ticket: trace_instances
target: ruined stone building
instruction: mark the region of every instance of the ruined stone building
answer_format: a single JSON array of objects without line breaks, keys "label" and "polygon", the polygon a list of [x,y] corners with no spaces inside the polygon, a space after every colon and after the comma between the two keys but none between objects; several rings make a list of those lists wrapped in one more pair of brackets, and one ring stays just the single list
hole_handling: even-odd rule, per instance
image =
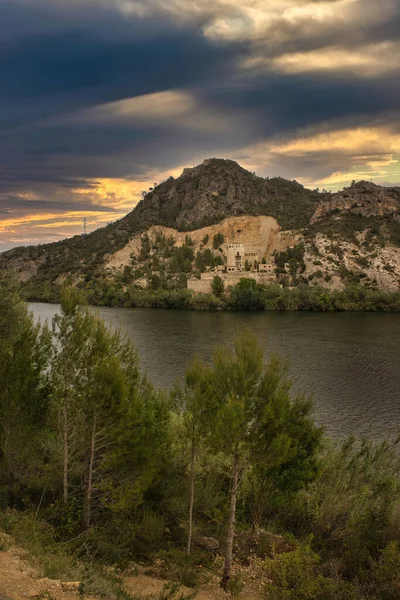
[{"label": "ruined stone building", "polygon": [[245,263],[245,254],[244,245],[239,243],[231,243],[226,246],[226,268],[227,272],[243,271]]},{"label": "ruined stone building", "polygon": [[224,247],[225,261],[225,265],[221,265],[212,270],[208,270],[201,274],[201,279],[190,279],[188,282],[188,288],[194,290],[192,291],[207,293],[211,291],[211,284],[214,276],[217,274],[222,278],[225,287],[236,284],[242,277],[250,278],[265,283],[274,279],[275,275],[275,268],[272,262],[265,263],[260,262],[259,253],[246,251],[244,243],[229,243]]}]

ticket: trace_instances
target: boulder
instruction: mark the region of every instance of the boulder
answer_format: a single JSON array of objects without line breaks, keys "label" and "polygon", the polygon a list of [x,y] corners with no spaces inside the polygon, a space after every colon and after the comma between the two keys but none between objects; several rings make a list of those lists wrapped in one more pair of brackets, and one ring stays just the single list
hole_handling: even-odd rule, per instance
[{"label": "boulder", "polygon": [[210,537],[203,536],[195,539],[195,542],[198,547],[211,551],[215,551],[219,549],[220,545],[218,540],[214,538]]},{"label": "boulder", "polygon": [[79,582],[62,582],[61,585],[63,590],[66,591],[75,592],[79,592],[80,587],[81,583]]}]

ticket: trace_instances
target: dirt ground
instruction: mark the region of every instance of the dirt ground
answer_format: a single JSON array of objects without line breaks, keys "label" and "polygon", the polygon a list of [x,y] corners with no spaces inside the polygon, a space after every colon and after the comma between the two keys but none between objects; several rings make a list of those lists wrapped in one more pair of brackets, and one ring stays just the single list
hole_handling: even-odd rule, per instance
[{"label": "dirt ground", "polygon": [[28,598],[43,597],[54,598],[54,600],[79,600],[78,589],[78,584],[75,582],[62,582],[40,577],[39,573],[22,558],[22,551],[12,546],[10,549],[0,552],[0,600],[25,600]]},{"label": "dirt ground", "polygon": [[[0,600],[24,600],[28,598],[40,600],[80,600],[79,593],[79,582],[64,582],[40,577],[40,573],[25,560],[24,551],[11,545],[7,550],[0,551]],[[155,600],[169,582],[165,580],[140,573],[134,576],[127,576],[124,580],[124,588],[133,595],[138,594]],[[211,576],[206,583],[195,595],[196,600],[226,600],[232,597],[219,589],[219,577]],[[251,575],[247,574],[246,590],[239,595],[239,600],[261,600],[256,578],[251,582]],[[193,590],[182,587],[178,593],[192,599]]]},{"label": "dirt ground", "polygon": [[[164,580],[144,575],[137,575],[139,576],[125,578],[125,589],[132,594],[156,595],[161,593],[165,585],[169,583]],[[219,588],[219,579],[213,578],[195,594],[195,600],[229,600],[232,596],[227,594]],[[254,588],[243,592],[237,597],[241,600],[262,600],[258,590]],[[180,591],[181,594],[191,599],[193,591],[183,587]]]}]

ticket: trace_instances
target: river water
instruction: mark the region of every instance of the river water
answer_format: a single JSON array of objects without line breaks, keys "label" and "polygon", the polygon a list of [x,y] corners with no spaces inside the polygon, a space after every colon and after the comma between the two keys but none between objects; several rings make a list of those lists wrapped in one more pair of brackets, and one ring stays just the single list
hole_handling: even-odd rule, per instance
[{"label": "river water", "polygon": [[[110,326],[118,328],[131,339],[140,354],[142,366],[157,387],[169,389],[184,372],[187,363],[196,352],[209,361],[217,344],[232,345],[236,332],[243,326],[248,326],[256,333],[267,354],[277,352],[289,361],[289,370],[295,390],[312,394],[315,406],[314,413],[316,421],[324,426],[328,435],[339,438],[352,434],[359,434],[378,439],[400,432],[400,314],[346,313],[214,312],[203,312],[171,310],[100,308],[98,312]],[[29,306],[36,319],[49,320],[60,310],[58,305],[34,303]]]}]

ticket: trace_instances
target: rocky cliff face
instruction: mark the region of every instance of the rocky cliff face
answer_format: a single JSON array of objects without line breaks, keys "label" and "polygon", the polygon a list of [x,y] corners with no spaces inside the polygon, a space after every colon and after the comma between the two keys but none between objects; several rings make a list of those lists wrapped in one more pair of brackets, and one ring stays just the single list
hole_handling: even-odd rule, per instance
[{"label": "rocky cliff face", "polygon": [[340,192],[326,196],[321,202],[311,220],[312,224],[332,212],[338,214],[344,211],[351,214],[361,215],[365,217],[378,216],[393,216],[394,219],[399,218],[400,204],[400,188],[390,188],[382,187],[366,181],[360,181],[347,188]]},{"label": "rocky cliff face", "polygon": [[192,230],[219,222],[226,217],[247,214],[258,214],[275,217],[283,229],[298,229],[306,226],[323,196],[313,191],[308,190],[296,182],[278,178],[264,179],[242,168],[235,161],[220,159],[209,159],[196,167],[184,170],[178,179],[171,178],[159,185],[142,200],[131,214],[121,221],[121,226],[131,227],[133,221],[139,221],[149,225],[156,224],[174,227],[181,230]]},{"label": "rocky cliff face", "polygon": [[[400,289],[400,188],[384,188],[362,180],[336,194],[320,193],[306,189],[296,182],[278,178],[265,179],[247,171],[231,160],[209,159],[196,167],[184,170],[180,177],[168,179],[153,190],[123,219],[85,237],[78,236],[61,242],[37,247],[19,248],[0,255],[0,268],[15,270],[23,282],[34,286],[69,280],[83,284],[99,277],[113,279],[125,268],[139,272],[149,273],[160,268],[156,250],[152,249],[146,263],[140,259],[146,230],[152,232],[149,238],[152,243],[155,226],[171,229],[177,245],[182,244],[187,232],[194,232],[195,252],[205,252],[216,230],[223,229],[227,222],[235,229],[235,242],[247,236],[241,224],[244,217],[268,217],[274,219],[273,235],[259,241],[259,245],[272,248],[273,252],[266,252],[267,259],[276,261],[276,281],[290,285],[301,283],[339,288],[350,282],[360,282],[367,286],[385,289]],[[169,272],[169,249],[162,265],[162,277]],[[197,270],[195,255],[190,266],[186,260],[186,274]],[[206,235],[210,238],[208,245],[202,241]],[[297,246],[293,253],[289,252],[290,246]]]}]

